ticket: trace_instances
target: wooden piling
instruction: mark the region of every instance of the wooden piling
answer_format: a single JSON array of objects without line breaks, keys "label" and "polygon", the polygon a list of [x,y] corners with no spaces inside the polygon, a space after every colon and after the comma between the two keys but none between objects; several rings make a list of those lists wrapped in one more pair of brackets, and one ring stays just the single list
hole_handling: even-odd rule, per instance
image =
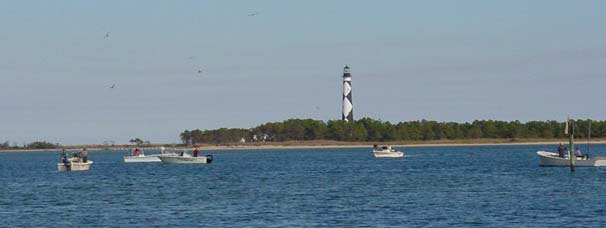
[{"label": "wooden piling", "polygon": [[571,172],[575,172],[575,166],[576,156],[574,152],[574,121],[572,120],[566,120],[570,122],[571,123],[567,125],[571,128],[569,132],[569,150],[570,168]]}]

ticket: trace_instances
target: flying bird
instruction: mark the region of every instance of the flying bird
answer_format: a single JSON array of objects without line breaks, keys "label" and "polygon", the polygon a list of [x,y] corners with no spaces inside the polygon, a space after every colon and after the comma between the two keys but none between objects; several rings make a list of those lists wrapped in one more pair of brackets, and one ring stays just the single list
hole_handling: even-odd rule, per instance
[{"label": "flying bird", "polygon": [[115,83],[113,84],[111,84],[113,85],[108,88],[113,89],[114,89],[116,85]]},{"label": "flying bird", "polygon": [[253,12],[248,14],[249,17],[258,15],[260,13],[256,12]]},{"label": "flying bird", "polygon": [[110,34],[108,31],[105,36],[105,38],[108,38]]},{"label": "flying bird", "polygon": [[202,69],[198,69],[200,70],[197,70],[197,73],[199,77],[203,77],[205,73],[206,72]]}]

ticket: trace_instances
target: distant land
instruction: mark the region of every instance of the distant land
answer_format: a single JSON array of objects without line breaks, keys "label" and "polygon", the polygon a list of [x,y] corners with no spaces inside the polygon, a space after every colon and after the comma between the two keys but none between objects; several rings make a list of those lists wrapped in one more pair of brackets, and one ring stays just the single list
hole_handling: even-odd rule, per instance
[{"label": "distant land", "polygon": [[[545,139],[536,138],[532,139],[515,140],[509,139],[485,139],[463,140],[442,140],[420,141],[401,141],[379,142],[354,142],[332,141],[321,140],[307,141],[293,141],[275,142],[253,143],[237,143],[215,144],[200,144],[196,146],[203,150],[239,150],[280,149],[310,149],[333,148],[371,148],[373,144],[386,145],[391,145],[395,147],[417,147],[440,146],[504,146],[527,145],[548,145],[553,144],[555,150],[555,146],[559,143],[567,143],[568,139],[564,138],[558,139]],[[170,150],[191,150],[195,147],[181,144],[155,144],[136,146],[138,145],[125,145],[108,146],[106,145],[68,145],[56,148],[40,149],[17,148],[9,149],[0,149],[0,152],[29,152],[44,151],[49,152],[60,151],[64,148],[71,151],[86,148],[90,151],[97,151],[106,150],[110,151],[123,150],[131,150],[135,148],[141,148],[144,150],[160,150],[160,146]],[[595,138],[588,143],[592,144],[606,144],[606,138]],[[584,145],[589,142],[578,138],[577,145]]]},{"label": "distant land", "polygon": [[[375,142],[420,142],[448,140],[455,142],[474,142],[480,139],[498,141],[518,141],[540,139],[539,141],[568,138],[564,132],[565,124],[554,120],[521,122],[517,121],[479,120],[461,123],[455,122],[440,122],[428,120],[411,121],[395,123],[368,118],[352,121],[335,120],[325,121],[309,119],[291,119],[280,122],[270,122],[249,129],[231,128],[223,128],[211,130],[203,130],[197,129],[184,131],[179,135],[183,145],[208,144],[219,144],[239,142],[278,142],[293,141],[312,141],[323,140],[345,142],[349,143],[356,142],[368,143]],[[590,136],[596,138],[606,138],[606,121],[582,120],[575,120],[575,137],[580,138],[586,138]]]},{"label": "distant land", "polygon": [[[61,149],[77,149],[81,148],[118,150],[137,147],[150,149],[161,147],[179,149],[198,147],[209,150],[230,149],[310,148],[355,147],[369,147],[375,144],[386,144],[398,146],[507,145],[550,144],[564,143],[568,141],[564,131],[565,123],[556,121],[531,121],[523,123],[519,121],[478,120],[471,122],[460,123],[454,122],[441,122],[426,120],[393,123],[367,118],[354,121],[345,121],[335,120],[325,121],[309,119],[290,119],[285,121],[265,123],[256,127],[247,129],[237,128],[224,128],[209,130],[196,129],[183,131],[180,135],[181,143],[165,144],[154,143],[138,138],[130,139],[130,144],[64,145],[44,141],[27,144],[22,146],[12,145],[8,142],[0,143],[0,151],[31,151]],[[587,143],[587,138],[591,137],[591,143],[606,143],[606,121],[584,120],[575,120],[575,137],[580,144]]]}]

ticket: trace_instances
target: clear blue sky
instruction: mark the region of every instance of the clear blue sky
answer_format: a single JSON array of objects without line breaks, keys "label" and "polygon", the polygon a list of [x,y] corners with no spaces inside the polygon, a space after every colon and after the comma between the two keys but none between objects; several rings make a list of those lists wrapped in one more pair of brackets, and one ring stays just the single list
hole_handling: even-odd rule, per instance
[{"label": "clear blue sky", "polygon": [[580,118],[605,119],[606,53],[606,1],[597,1],[281,1],[0,1],[0,141],[10,140],[19,143],[44,140],[66,144],[99,143],[109,139],[123,144],[136,136],[158,143],[179,142],[178,135],[182,130],[196,128],[241,127],[246,128],[270,121],[280,121],[290,118],[339,119],[341,114],[341,75],[344,64],[352,66],[354,111],[356,119],[365,116],[394,122],[423,119],[446,121],[469,121],[477,119],[522,120],[564,119],[567,114]]}]

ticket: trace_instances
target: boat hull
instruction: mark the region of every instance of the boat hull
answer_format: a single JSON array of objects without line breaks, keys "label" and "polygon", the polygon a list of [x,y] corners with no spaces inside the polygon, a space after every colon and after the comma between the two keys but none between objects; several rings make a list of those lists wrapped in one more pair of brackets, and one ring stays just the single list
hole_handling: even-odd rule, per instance
[{"label": "boat hull", "polygon": [[[539,166],[566,167],[570,166],[570,159],[566,158],[559,157],[557,153],[544,151],[538,151],[537,154],[539,158]],[[591,167],[606,166],[606,158],[600,157],[586,159],[584,158],[578,157],[575,161],[575,166],[580,167]]]},{"label": "boat hull", "polygon": [[212,161],[212,156],[208,155],[206,156],[193,157],[189,156],[158,156],[162,163],[169,164],[202,164],[211,163]]},{"label": "boat hull", "polygon": [[373,151],[373,153],[374,157],[379,158],[393,158],[404,157],[404,153],[402,152],[397,151],[393,152],[374,151]]},{"label": "boat hull", "polygon": [[85,163],[79,162],[70,162],[71,166],[70,170],[66,167],[64,163],[57,163],[57,167],[58,171],[88,171],[93,163],[94,162],[89,160]]},{"label": "boat hull", "polygon": [[161,162],[161,160],[157,157],[159,156],[150,155],[148,156],[144,155],[140,155],[138,156],[124,156],[124,162],[127,163],[134,163],[153,162]]}]

